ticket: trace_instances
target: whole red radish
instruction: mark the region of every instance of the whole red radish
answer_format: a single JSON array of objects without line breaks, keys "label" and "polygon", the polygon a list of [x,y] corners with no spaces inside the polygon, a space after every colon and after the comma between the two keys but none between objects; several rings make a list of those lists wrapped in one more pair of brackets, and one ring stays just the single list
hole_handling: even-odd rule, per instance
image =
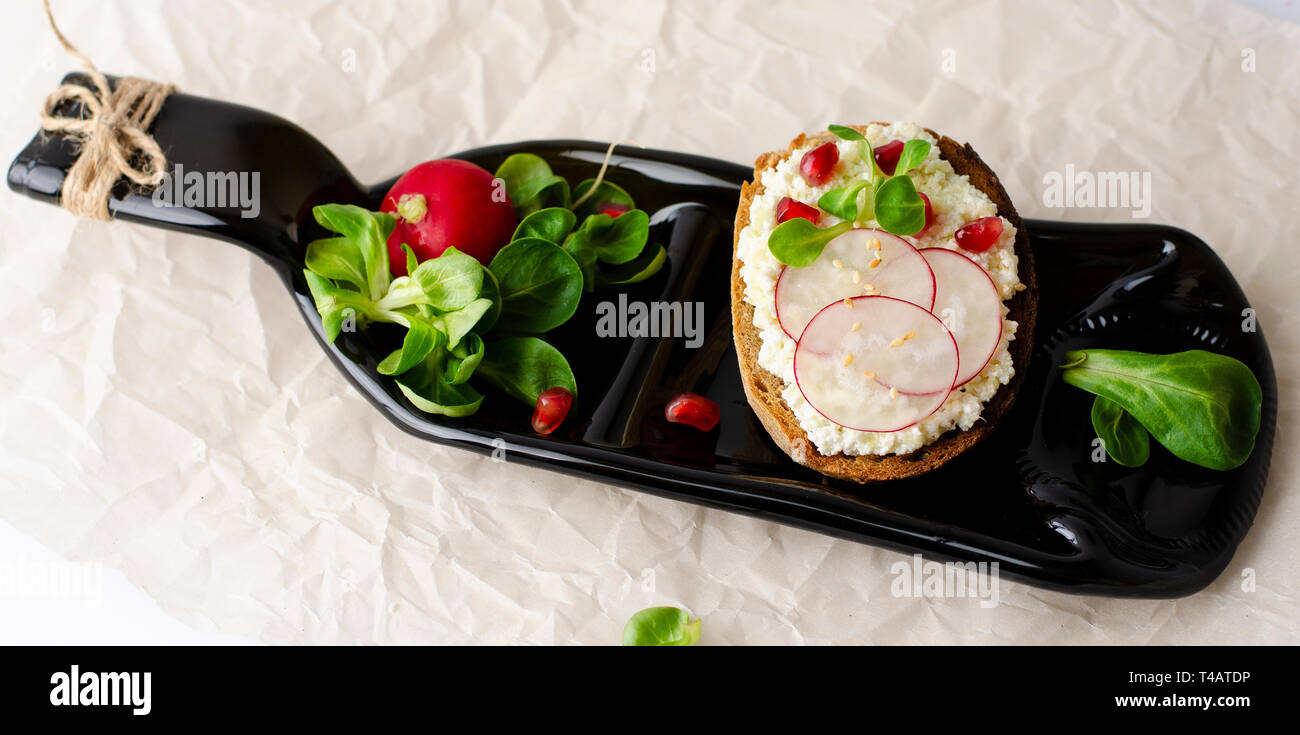
[{"label": "whole red radish", "polygon": [[383,200],[380,210],[396,215],[397,223],[387,242],[391,272],[397,276],[407,275],[406,258],[401,249],[402,244],[408,245],[420,261],[438,257],[447,247],[453,247],[476,258],[486,266],[497,252],[509,241],[519,221],[503,187],[496,185],[492,174],[473,163],[452,159],[439,159],[416,165],[398,179]]}]

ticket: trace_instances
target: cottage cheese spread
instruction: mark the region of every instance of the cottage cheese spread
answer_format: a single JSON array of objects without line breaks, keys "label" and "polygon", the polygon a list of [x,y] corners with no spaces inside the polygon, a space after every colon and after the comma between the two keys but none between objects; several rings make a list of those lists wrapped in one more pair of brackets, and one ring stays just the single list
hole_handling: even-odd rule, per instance
[{"label": "cottage cheese spread", "polygon": [[[1006,302],[1019,289],[1018,263],[1014,248],[1016,229],[1003,217],[1003,232],[996,244],[984,253],[961,252],[987,270],[1003,300],[1003,335],[997,351],[978,375],[952,393],[937,411],[907,429],[894,432],[866,432],[845,428],[826,419],[806,401],[795,382],[793,366],[796,343],[782,329],[775,312],[775,287],[783,265],[767,250],[768,237],[776,226],[776,206],[783,197],[814,205],[823,193],[870,176],[855,142],[838,140],[839,158],[835,175],[822,186],[810,186],[798,172],[801,156],[821,143],[811,143],[792,152],[774,168],[762,172],[760,181],[765,191],[751,203],[748,225],[739,233],[737,252],[745,285],[745,298],[754,308],[754,323],[762,338],[758,364],[784,381],[782,396],[813,445],[823,454],[869,455],[902,454],[921,448],[954,428],[970,429],[980,417],[983,406],[1015,373],[1008,347],[1018,325],[1007,318]],[[886,126],[871,124],[865,133],[874,148],[894,140],[926,139],[934,144],[927,160],[909,173],[919,191],[929,196],[937,219],[922,238],[904,237],[917,248],[938,247],[957,250],[954,234],[962,225],[977,218],[997,216],[996,205],[964,176],[956,175],[949,163],[940,158],[936,139],[915,123],[896,123]],[[841,221],[829,214],[823,214],[820,226],[830,226]],[[876,227],[873,219],[866,226]]]}]

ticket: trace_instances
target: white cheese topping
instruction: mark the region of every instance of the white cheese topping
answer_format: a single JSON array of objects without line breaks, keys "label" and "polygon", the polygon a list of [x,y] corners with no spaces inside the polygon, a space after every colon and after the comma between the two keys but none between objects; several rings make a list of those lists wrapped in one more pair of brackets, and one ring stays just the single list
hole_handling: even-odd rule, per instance
[{"label": "white cheese topping", "polygon": [[[954,428],[970,429],[980,417],[983,406],[1015,373],[1008,347],[1018,325],[1007,318],[1005,302],[1015,295],[1019,282],[1017,257],[1014,251],[1015,228],[1003,217],[1004,230],[996,245],[982,254],[960,251],[983,267],[990,274],[1003,300],[1004,327],[1002,341],[991,360],[975,378],[952,393],[936,412],[907,429],[886,433],[855,431],[829,421],[806,402],[794,380],[793,364],[796,343],[783,332],[775,312],[774,293],[783,265],[767,250],[768,237],[777,224],[775,207],[784,196],[814,206],[823,193],[870,176],[856,142],[837,140],[840,156],[833,178],[821,186],[810,186],[798,171],[801,157],[820,142],[795,150],[774,168],[761,173],[762,194],[752,200],[748,224],[739,234],[737,253],[745,286],[745,298],[754,308],[754,322],[762,341],[758,363],[785,383],[782,396],[814,446],[823,454],[871,455],[902,454],[918,449]],[[887,126],[869,125],[866,135],[874,148],[894,140],[926,139],[934,144],[927,160],[909,173],[917,189],[930,198],[937,220],[922,238],[906,237],[916,248],[939,247],[956,250],[955,231],[970,220],[997,215],[996,206],[964,176],[957,176],[949,163],[940,158],[936,139],[916,124],[899,122]],[[831,226],[840,220],[825,213],[818,225]],[[864,224],[876,227],[873,219]]]}]

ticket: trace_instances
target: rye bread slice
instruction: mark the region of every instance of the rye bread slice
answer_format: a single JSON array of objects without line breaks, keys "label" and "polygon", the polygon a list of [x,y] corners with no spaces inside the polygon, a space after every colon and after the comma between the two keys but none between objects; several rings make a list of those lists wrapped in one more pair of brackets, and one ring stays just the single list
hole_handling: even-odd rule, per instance
[{"label": "rye bread slice", "polygon": [[758,364],[761,337],[753,322],[753,306],[744,300],[745,286],[736,252],[740,233],[749,223],[749,211],[754,197],[762,195],[761,171],[774,167],[802,146],[836,139],[829,133],[797,136],[785,151],[764,153],[756,159],[754,181],[743,185],[734,228],[731,298],[733,333],[744,389],[750,405],[779,448],[797,462],[828,476],[866,483],[911,477],[936,469],[989,436],[1009,410],[1024,377],[1032,351],[1038,295],[1035,267],[1026,231],[996,174],[984,163],[968,143],[964,145],[927,129],[937,140],[941,157],[950,163],[957,175],[964,175],[995,204],[999,215],[1011,222],[1017,231],[1014,248],[1018,258],[1020,280],[1027,288],[1008,301],[1009,318],[1020,325],[1009,347],[1016,375],[984,404],[981,421],[967,431],[954,430],[909,454],[876,456],[822,455],[810,441],[781,396],[783,381]]}]

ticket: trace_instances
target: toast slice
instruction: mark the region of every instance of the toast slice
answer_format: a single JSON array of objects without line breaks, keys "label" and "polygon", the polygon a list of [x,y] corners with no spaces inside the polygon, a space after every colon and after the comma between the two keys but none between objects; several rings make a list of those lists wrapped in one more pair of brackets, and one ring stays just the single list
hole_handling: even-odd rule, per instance
[{"label": "toast slice", "polygon": [[762,194],[761,172],[777,165],[795,150],[810,144],[836,140],[829,132],[797,136],[785,151],[765,153],[756,159],[754,181],[743,185],[734,228],[731,300],[733,335],[745,392],[753,410],[780,449],[797,462],[828,476],[865,483],[905,478],[936,469],[989,436],[1009,410],[1026,373],[1033,345],[1038,292],[1035,269],[1027,233],[997,176],[970,147],[927,129],[937,140],[941,157],[993,202],[999,214],[1013,224],[1017,230],[1014,247],[1019,263],[1019,278],[1027,288],[1008,300],[1009,318],[1019,325],[1009,348],[1016,374],[985,403],[981,420],[969,430],[953,430],[913,452],[903,455],[823,456],[811,442],[782,397],[783,381],[758,364],[761,337],[753,322],[754,308],[744,298],[745,286],[736,252],[740,233],[749,223],[749,213],[753,198]]}]

